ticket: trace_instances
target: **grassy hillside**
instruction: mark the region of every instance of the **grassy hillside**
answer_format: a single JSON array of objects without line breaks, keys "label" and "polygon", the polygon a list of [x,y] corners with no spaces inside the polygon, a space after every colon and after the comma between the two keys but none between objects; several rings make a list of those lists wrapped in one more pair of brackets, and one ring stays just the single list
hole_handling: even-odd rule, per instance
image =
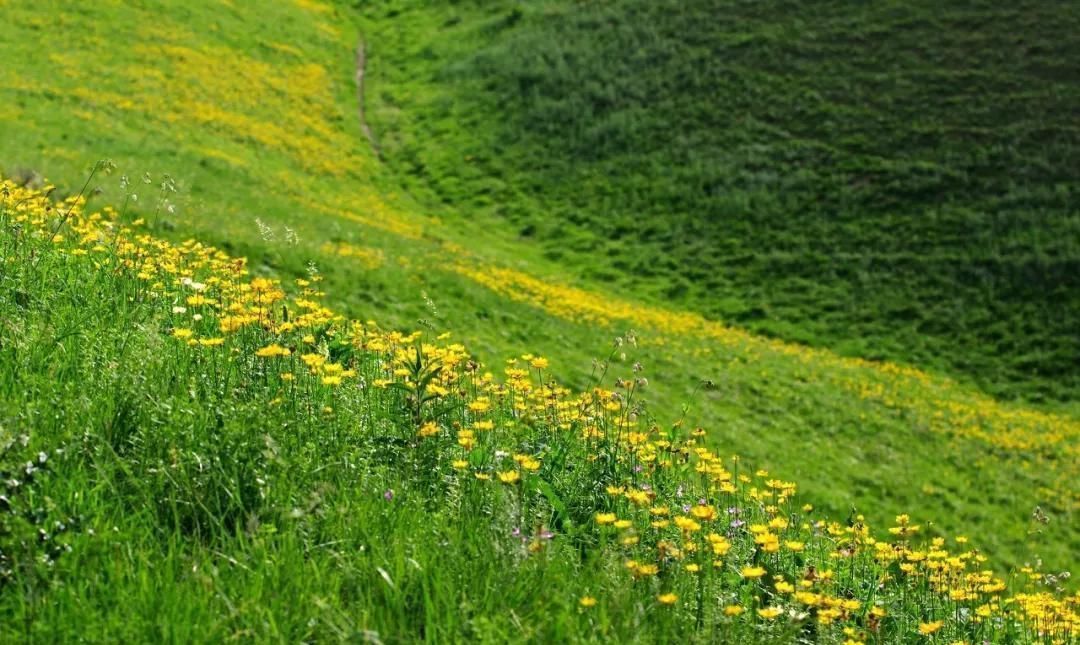
[{"label": "grassy hillside", "polygon": [[[524,354],[495,376],[443,335],[391,332],[341,316],[324,306],[318,273],[286,284],[249,275],[245,261],[193,241],[170,245],[115,211],[84,212],[82,196],[54,204],[41,193],[0,182],[0,315],[0,473],[0,604],[4,642],[418,641],[655,642],[923,642],[924,637],[1002,642],[1067,639],[1080,627],[1080,596],[1054,596],[1055,580],[1030,567],[1019,573],[1011,594],[965,537],[927,539],[925,527],[901,515],[880,542],[860,515],[830,522],[796,499],[796,484],[754,471],[699,444],[705,432],[653,414],[638,401],[649,384],[629,365],[598,375],[589,391],[577,395],[556,384],[543,357]],[[615,349],[633,352],[632,336]]]},{"label": "grassy hillside", "polygon": [[[869,509],[876,523],[919,507],[946,532],[982,532],[981,546],[1011,566],[1037,555],[1054,568],[1070,567],[1079,539],[1071,527],[1080,494],[1075,486],[1077,423],[1073,415],[1055,416],[996,402],[960,385],[910,368],[868,365],[757,337],[608,288],[570,287],[558,278],[564,270],[491,226],[441,221],[453,211],[428,211],[394,192],[398,181],[373,157],[357,123],[354,85],[356,36],[345,14],[324,7],[280,6],[264,30],[250,30],[245,10],[207,4],[181,8],[165,3],[143,7],[8,5],[4,56],[13,63],[0,70],[4,109],[14,116],[0,121],[0,154],[9,168],[43,169],[70,195],[85,183],[89,160],[111,155],[123,170],[93,183],[93,198],[144,216],[153,231],[179,240],[191,236],[250,258],[255,274],[303,277],[313,262],[342,309],[394,328],[411,328],[420,323],[453,330],[475,351],[494,360],[542,348],[560,367],[559,380],[585,388],[594,360],[617,334],[636,327],[645,344],[638,357],[656,383],[648,399],[657,409],[674,410],[686,405],[714,443],[788,479],[798,479],[826,512],[844,517],[852,506]],[[58,37],[44,59],[34,54],[38,36],[52,20]],[[1031,511],[1038,504],[1052,517],[1033,542]],[[163,172],[173,175],[176,192],[161,188]]]},{"label": "grassy hillside", "polygon": [[[505,359],[538,352],[552,360],[545,376],[585,393],[595,382],[598,361],[627,379],[638,361],[650,385],[634,397],[664,429],[677,419],[706,431],[698,441],[725,456],[737,452],[744,473],[763,468],[779,481],[797,481],[815,516],[842,519],[863,514],[883,539],[900,513],[910,513],[926,537],[966,535],[1002,577],[1038,560],[1054,573],[1075,565],[1080,424],[1075,403],[1036,407],[1001,401],[931,370],[855,359],[770,338],[710,320],[647,291],[568,274],[572,256],[554,260],[482,214],[466,219],[457,207],[429,205],[424,192],[374,156],[359,127],[354,78],[359,27],[350,11],[307,1],[262,8],[255,24],[250,8],[229,2],[67,5],[8,1],[0,31],[0,168],[32,186],[54,180],[57,198],[84,192],[94,210],[109,205],[154,238],[179,244],[190,238],[245,258],[251,277],[313,280],[333,310],[390,329],[449,331],[498,375]],[[11,437],[29,436],[3,469],[60,449],[80,455],[26,505],[49,511],[48,522],[92,514],[96,536],[116,525],[123,538],[107,545],[89,539],[95,555],[77,568],[104,572],[81,586],[74,567],[58,578],[64,602],[42,588],[8,586],[0,595],[20,617],[20,629],[73,628],[55,616],[71,610],[103,629],[122,629],[127,618],[169,611],[167,624],[207,626],[211,635],[301,639],[312,615],[338,638],[366,628],[419,635],[410,604],[430,591],[408,557],[428,572],[446,557],[469,556],[450,566],[441,601],[448,632],[498,640],[525,624],[521,608],[553,612],[551,639],[580,628],[576,593],[616,592],[598,634],[683,635],[663,625],[641,627],[660,588],[617,595],[625,580],[567,559],[553,566],[552,580],[596,581],[597,589],[562,591],[556,607],[529,594],[549,580],[542,569],[515,579],[507,562],[521,553],[445,533],[423,496],[399,495],[412,476],[393,467],[353,490],[353,469],[386,463],[351,432],[374,422],[357,402],[334,426],[319,416],[323,393],[289,413],[266,413],[275,396],[269,374],[249,356],[271,339],[253,334],[226,346],[247,359],[245,371],[220,358],[230,389],[205,396],[188,381],[215,377],[209,363],[174,365],[172,304],[159,302],[129,317],[104,315],[126,297],[143,298],[137,273],[120,287],[91,287],[96,275],[88,265],[38,272],[23,268],[9,240],[4,256],[6,372],[0,424]],[[222,463],[235,452],[239,464],[266,461],[266,434],[287,454],[288,469],[253,529],[238,520],[261,494],[262,465],[231,473]],[[330,542],[390,548],[419,523],[438,531],[417,536],[428,559],[400,550],[349,578]],[[365,22],[370,98],[386,77],[391,37]],[[131,613],[95,604],[93,585],[119,580],[135,606]],[[139,510],[149,500],[216,500],[207,512],[178,507],[179,519]],[[385,486],[416,506],[366,524],[349,519],[382,514]],[[284,516],[313,504],[332,512],[324,525],[296,527]],[[264,523],[281,532],[289,552],[258,551],[253,536]],[[81,420],[96,424],[87,439],[117,461],[82,463]],[[409,601],[394,605],[366,582],[385,582],[380,566]],[[638,348],[609,357],[612,339],[636,329]],[[94,160],[108,156],[119,164],[116,172],[87,179]],[[145,478],[157,482],[112,507],[116,492]],[[396,409],[379,418],[401,430],[410,420]],[[102,565],[116,549],[127,555],[119,570]],[[192,481],[168,482],[174,459]],[[470,615],[468,631],[451,615],[464,607]],[[207,547],[191,536],[213,523]],[[438,7],[431,17],[408,25],[444,24]],[[481,597],[477,589],[509,590],[504,598]],[[160,497],[162,487],[183,485],[185,494]],[[130,633],[144,636],[152,626],[134,620]],[[107,368],[121,381],[86,378]],[[296,596],[269,599],[286,582]],[[178,631],[164,638],[185,641],[192,633]],[[70,418],[49,416],[62,403]],[[224,580],[217,588],[196,571]],[[483,559],[476,577],[464,570]],[[621,555],[608,567],[622,573]],[[209,341],[211,324],[196,336]],[[194,414],[197,431],[183,425]]]},{"label": "grassy hillside", "polygon": [[1080,9],[1044,0],[1018,2],[899,3],[667,0],[586,2],[456,2],[397,2],[366,5],[372,58],[370,118],[388,160],[416,196],[433,206],[448,204],[463,219],[483,219],[589,281],[609,283],[778,337],[836,349],[845,354],[932,366],[1008,398],[1074,400],[1080,388],[1076,357],[1080,351],[1080,125],[1073,109],[1080,99],[1080,77],[1075,68]]}]

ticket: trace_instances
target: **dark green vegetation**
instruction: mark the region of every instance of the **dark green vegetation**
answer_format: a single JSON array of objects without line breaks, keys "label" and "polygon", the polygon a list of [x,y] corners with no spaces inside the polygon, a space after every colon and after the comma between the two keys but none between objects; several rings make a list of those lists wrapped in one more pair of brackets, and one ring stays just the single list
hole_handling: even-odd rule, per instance
[{"label": "dark green vegetation", "polygon": [[405,1],[365,6],[371,63],[369,118],[388,160],[418,199],[498,226],[588,281],[609,283],[772,335],[857,355],[934,367],[978,384],[995,395],[1040,401],[1071,400],[1080,390],[1080,138],[1079,5],[1045,0],[882,3],[682,0],[624,0],[588,2],[458,2],[439,5]]}]

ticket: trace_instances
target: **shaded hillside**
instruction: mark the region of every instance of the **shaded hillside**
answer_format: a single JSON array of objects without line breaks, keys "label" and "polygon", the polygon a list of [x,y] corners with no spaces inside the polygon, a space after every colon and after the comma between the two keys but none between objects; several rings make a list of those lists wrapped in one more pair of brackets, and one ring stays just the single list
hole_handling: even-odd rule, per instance
[{"label": "shaded hillside", "polygon": [[434,11],[427,2],[398,2],[367,9],[374,60],[371,118],[390,161],[416,196],[504,226],[588,280],[607,281],[757,330],[867,358],[884,358],[939,368],[977,383],[999,396],[1068,400],[1080,384],[1075,358],[1080,352],[1080,125],[1074,112],[1080,96],[1077,6],[1039,0],[1016,3],[826,3],[632,0],[616,2],[449,3]]}]

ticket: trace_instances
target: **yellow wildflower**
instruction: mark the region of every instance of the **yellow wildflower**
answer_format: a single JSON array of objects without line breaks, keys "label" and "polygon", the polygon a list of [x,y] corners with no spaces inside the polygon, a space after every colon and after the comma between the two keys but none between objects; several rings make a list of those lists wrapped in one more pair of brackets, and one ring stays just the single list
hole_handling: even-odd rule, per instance
[{"label": "yellow wildflower", "polygon": [[258,357],[268,358],[289,356],[292,352],[288,349],[277,344],[271,344],[256,351],[255,354]]},{"label": "yellow wildflower", "polygon": [[686,516],[677,516],[674,521],[677,527],[687,533],[698,532],[701,528],[700,524],[691,518]]},{"label": "yellow wildflower", "polygon": [[697,519],[703,521],[711,521],[715,520],[717,516],[717,512],[715,507],[710,505],[699,505],[691,508],[691,514]]},{"label": "yellow wildflower", "polygon": [[945,622],[939,620],[926,623],[919,623],[918,630],[919,634],[926,636],[931,635],[940,630],[944,623]]}]

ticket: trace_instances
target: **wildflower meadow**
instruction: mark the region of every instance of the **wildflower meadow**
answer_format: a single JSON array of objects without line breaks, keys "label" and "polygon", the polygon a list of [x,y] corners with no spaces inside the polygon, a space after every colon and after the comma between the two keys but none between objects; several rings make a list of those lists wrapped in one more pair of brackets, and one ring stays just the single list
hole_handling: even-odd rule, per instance
[{"label": "wildflower meadow", "polygon": [[[972,125],[963,148],[937,149],[915,134],[961,127],[929,118],[953,99],[930,100],[920,127],[847,111],[851,132],[803,132],[755,102],[733,126],[714,122],[693,61],[722,45],[728,71],[764,93],[780,78],[760,49],[825,60],[816,87],[782,95],[830,101],[860,33],[876,25],[895,52],[934,14],[927,7],[829,8],[814,28],[855,34],[835,51],[789,29],[780,3],[439,3],[221,2],[69,3],[0,0],[0,505],[0,642],[182,642],[1057,643],[1080,641],[1080,589],[1071,574],[1080,552],[1080,420],[1073,368],[1073,175],[1048,168],[1024,140],[1010,147]],[[945,62],[952,81],[1045,110],[1003,132],[1030,135],[1061,125],[1057,105],[1073,95],[1050,45],[1029,54],[1045,64],[1025,95],[1011,84],[1012,63],[991,60],[977,79]],[[810,202],[840,214],[790,243],[796,223],[744,233],[718,216],[739,204],[764,219]],[[957,268],[899,286],[885,279],[862,308],[844,299],[849,286],[923,257],[923,274],[954,259],[983,258],[977,286]],[[1004,10],[963,2],[931,22],[973,48],[983,41],[959,20],[970,13],[998,34]],[[1001,213],[995,254],[942,232],[983,212]],[[627,50],[668,70],[637,85],[590,67]],[[972,198],[991,161],[1029,159],[1010,194]],[[662,114],[679,114],[678,140],[705,155],[667,159],[647,145]],[[861,258],[845,245],[825,270],[805,269],[836,226],[868,252]],[[1037,1],[1014,29],[1048,44],[1055,30]],[[857,129],[872,122],[913,156],[891,161]],[[1027,272],[1038,295],[995,289],[1008,265]],[[706,166],[731,172],[728,201],[711,201]],[[745,142],[745,159],[709,157],[719,146],[706,132]],[[627,218],[601,214],[649,203],[671,215]],[[927,307],[935,326],[888,308],[900,301]],[[956,200],[919,220],[934,189]],[[1068,159],[1072,130],[1062,125],[1055,154]],[[721,10],[739,18],[740,34],[721,30]],[[550,163],[536,160],[537,140],[549,141]],[[850,75],[857,95],[877,75]],[[871,169],[839,181],[833,170]],[[919,93],[937,86],[913,73]],[[927,38],[927,53],[953,51]],[[868,204],[866,220],[843,220]],[[762,254],[737,264],[753,244]],[[960,313],[943,315],[947,296]]]}]

